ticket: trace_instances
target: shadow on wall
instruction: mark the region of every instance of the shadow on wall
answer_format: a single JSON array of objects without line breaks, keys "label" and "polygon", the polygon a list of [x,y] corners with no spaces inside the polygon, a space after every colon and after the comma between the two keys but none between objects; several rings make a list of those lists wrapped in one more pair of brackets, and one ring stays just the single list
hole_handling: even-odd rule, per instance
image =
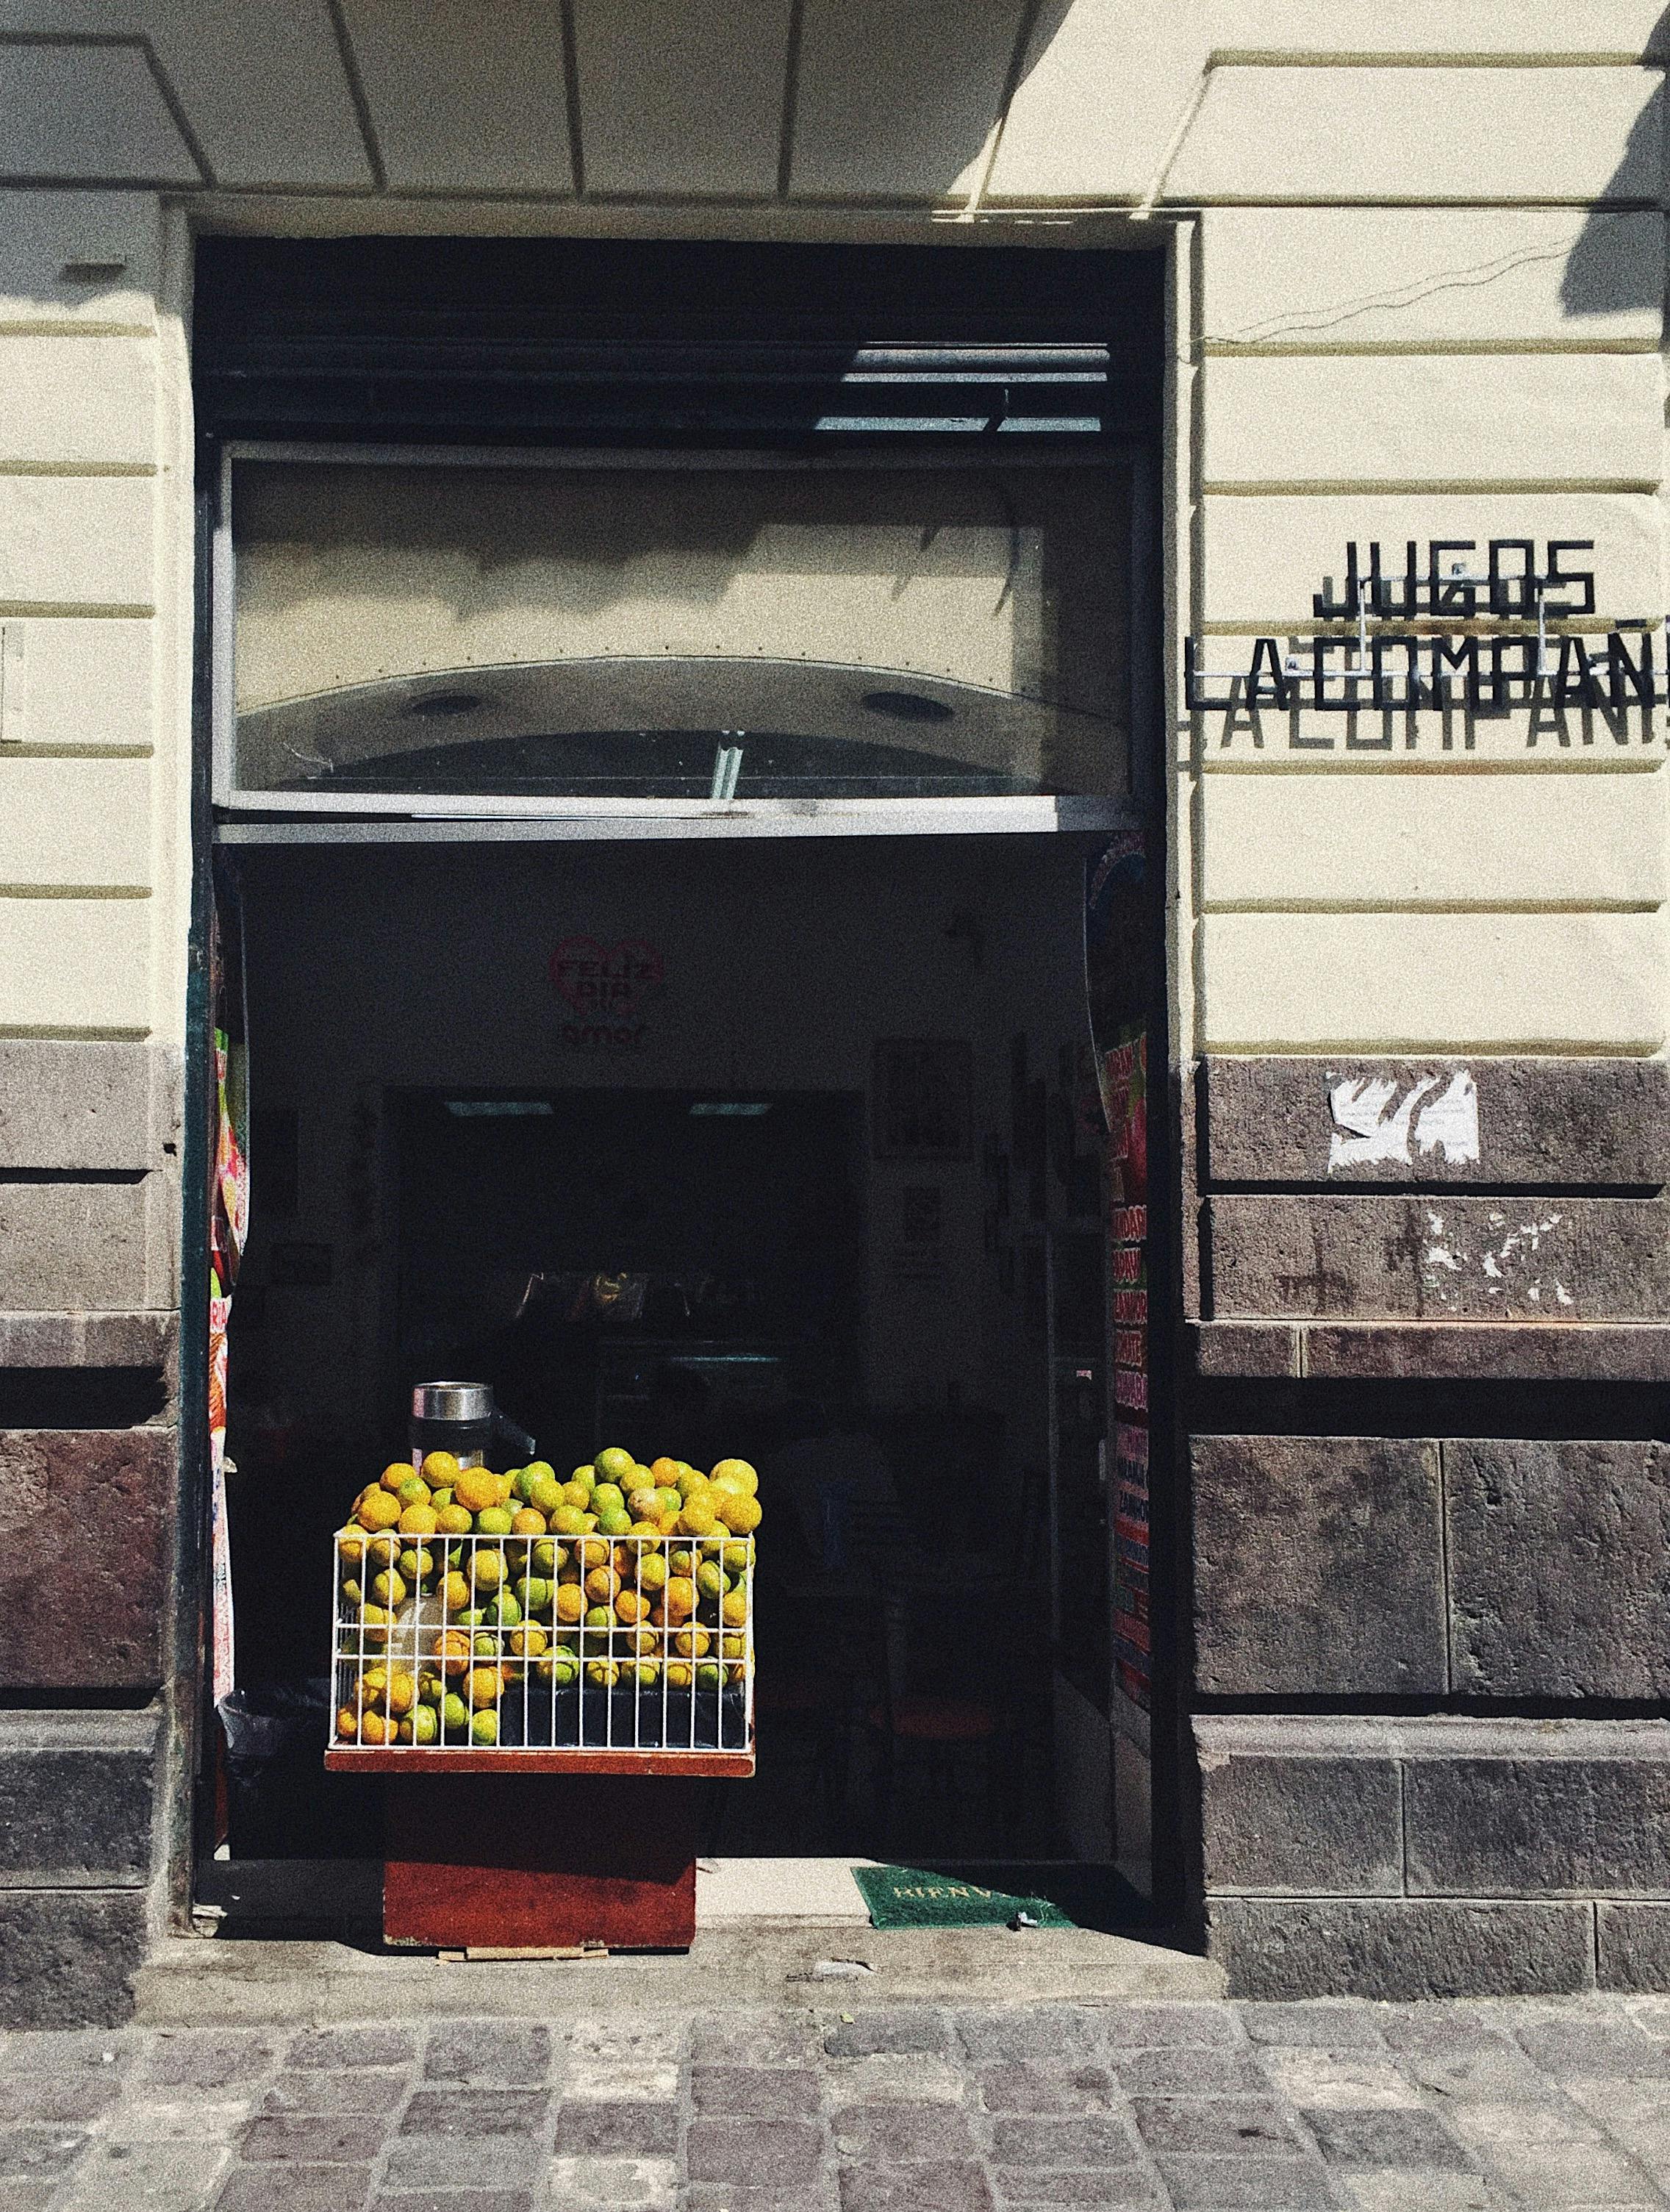
[{"label": "shadow on wall", "polygon": [[[1598,318],[1648,308],[1663,311],[1665,276],[1662,222],[1643,224],[1616,204],[1596,210],[1588,218],[1568,260],[1562,281],[1561,299],[1565,313],[1573,319]],[[1606,192],[1612,202],[1633,202],[1637,209],[1662,207],[1666,89],[1661,82],[1642,108]],[[1665,9],[1643,45],[1643,54],[1657,60],[1670,58],[1670,9]]]}]

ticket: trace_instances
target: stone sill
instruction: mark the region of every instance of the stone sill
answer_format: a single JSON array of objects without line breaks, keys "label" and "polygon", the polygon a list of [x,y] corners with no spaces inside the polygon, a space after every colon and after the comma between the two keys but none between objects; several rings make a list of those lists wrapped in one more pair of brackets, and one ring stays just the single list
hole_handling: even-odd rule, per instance
[{"label": "stone sill", "polygon": [[1670,1380],[1670,1324],[1645,1322],[1303,1322],[1237,1320],[1187,1323],[1196,1374],[1204,1378],[1533,1380],[1598,1380],[1655,1382]]},{"label": "stone sill", "polygon": [[178,1334],[178,1314],[171,1310],[114,1312],[0,1312],[0,1369],[108,1368],[164,1370],[172,1359]]},{"label": "stone sill", "polygon": [[1196,1713],[1190,1721],[1201,1770],[1208,1771],[1237,1758],[1485,1760],[1545,1763],[1552,1760],[1646,1761],[1656,1766],[1670,1763],[1670,1722],[1658,1719],[1507,1718],[1454,1715],[1403,1717]]}]

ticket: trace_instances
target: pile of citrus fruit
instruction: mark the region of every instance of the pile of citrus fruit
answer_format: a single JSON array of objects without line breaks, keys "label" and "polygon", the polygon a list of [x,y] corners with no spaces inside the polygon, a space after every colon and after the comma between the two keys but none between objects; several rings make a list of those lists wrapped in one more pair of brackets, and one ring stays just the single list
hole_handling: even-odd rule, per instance
[{"label": "pile of citrus fruit", "polygon": [[563,1480],[543,1461],[501,1474],[433,1451],[417,1467],[397,1462],[356,1498],[349,1522],[337,1534],[337,1741],[364,1745],[497,1747],[506,1708],[555,1710],[560,1691],[713,1695],[745,1685],[752,1662],[750,1590],[754,1534],[761,1518],[756,1470],[740,1459],[720,1460],[708,1474],[665,1456],[647,1465],[614,1446]]}]

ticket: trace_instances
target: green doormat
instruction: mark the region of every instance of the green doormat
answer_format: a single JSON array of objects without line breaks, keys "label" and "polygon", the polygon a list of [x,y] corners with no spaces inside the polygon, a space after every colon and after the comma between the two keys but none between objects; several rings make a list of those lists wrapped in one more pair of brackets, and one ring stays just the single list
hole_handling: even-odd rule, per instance
[{"label": "green doormat", "polygon": [[1070,1928],[1076,1924],[1057,1906],[1040,1898],[1015,1895],[946,1875],[902,1865],[855,1866],[851,1871],[869,1909],[872,1925],[880,1930],[913,1927],[963,1928],[996,1925],[1005,1926],[1023,1911],[1041,1928]]}]

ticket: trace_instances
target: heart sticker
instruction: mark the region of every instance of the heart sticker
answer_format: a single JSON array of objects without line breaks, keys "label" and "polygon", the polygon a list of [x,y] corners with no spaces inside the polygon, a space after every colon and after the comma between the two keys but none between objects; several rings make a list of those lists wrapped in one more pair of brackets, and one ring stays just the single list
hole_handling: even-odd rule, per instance
[{"label": "heart sticker", "polygon": [[575,935],[562,940],[550,955],[550,971],[552,986],[576,1013],[589,1017],[628,1018],[664,981],[665,967],[660,951],[645,939],[624,939],[610,947],[590,935]]}]

